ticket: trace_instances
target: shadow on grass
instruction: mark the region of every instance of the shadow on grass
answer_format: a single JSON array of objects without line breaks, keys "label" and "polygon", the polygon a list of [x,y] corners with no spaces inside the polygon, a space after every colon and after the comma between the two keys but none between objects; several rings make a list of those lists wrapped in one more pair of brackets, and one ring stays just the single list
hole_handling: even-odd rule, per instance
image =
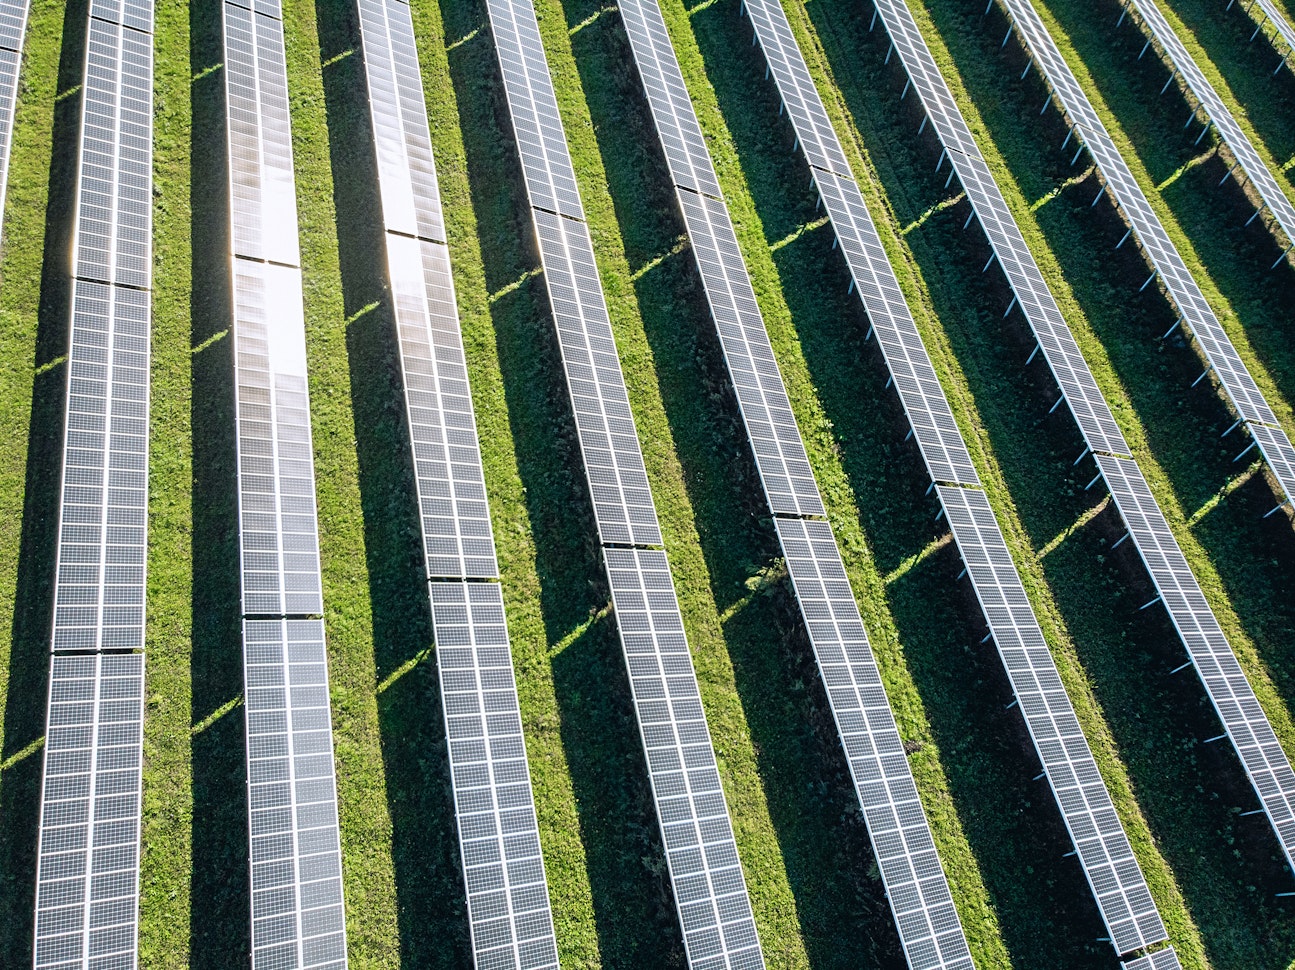
[{"label": "shadow on grass", "polygon": [[197,970],[215,970],[250,949],[249,869],[243,691],[238,525],[236,437],[228,187],[221,4],[194,5],[190,18],[191,124],[191,195],[192,281],[193,575],[197,578],[192,591],[193,638],[191,659],[193,817],[191,827],[193,862],[190,921],[190,964]]},{"label": "shadow on grass", "polygon": [[70,256],[74,225],[82,76],[88,7],[87,0],[73,0],[65,7],[57,89],[62,99],[55,104],[36,341],[35,365],[24,496],[4,720],[3,776],[0,780],[0,959],[0,966],[27,966],[31,960],[41,778],[47,701],[50,641],[65,420],[70,330]]},{"label": "shadow on grass", "polygon": [[[724,636],[757,759],[759,773],[794,896],[802,935],[813,966],[899,965],[903,962],[849,775],[794,598],[786,580],[757,587],[780,552],[692,255],[685,247],[675,250],[684,229],[656,137],[619,16],[607,15],[588,20],[601,6],[588,0],[570,0],[565,4],[568,25],[586,24],[573,35],[573,47],[631,266],[637,267],[636,292],[671,433],[682,464],[714,598],[725,615]],[[778,236],[795,229],[803,212],[779,212]],[[774,953],[779,941],[765,940],[767,950]]]},{"label": "shadow on grass", "polygon": [[[1145,573],[1126,549],[1110,558],[1109,544],[1119,533],[1110,510],[1063,540],[1044,562],[1044,572],[1117,744],[1141,807],[1218,967],[1276,967],[1290,960],[1280,910],[1270,891],[1283,876],[1273,859],[1271,835],[1238,815],[1254,801],[1231,753],[1214,746],[1199,748],[1197,739],[1217,733],[1216,723],[1190,673],[1166,676],[1183,658],[1162,611],[1137,611],[1151,595]],[[1091,180],[1058,193],[1036,210],[1045,234],[1141,413],[1158,415],[1147,431],[1186,503],[1203,503],[1227,474],[1230,456],[1199,445],[1220,431],[1217,403],[1189,396],[1182,354],[1147,349],[1148,330],[1173,319],[1147,299],[1127,301],[1146,274],[1130,256],[1110,256],[1123,227],[1083,218],[1097,188]],[[956,232],[967,212],[965,203],[908,235],[913,255],[930,288],[946,336],[959,360],[1023,523],[1038,545],[1057,534],[1058,509],[1073,522],[1092,501],[1081,493],[1092,463],[1070,472],[1049,454],[1052,431],[1041,420],[1031,429],[1018,412],[1039,407],[1017,389],[1019,367],[1003,367],[1004,330],[1021,322],[993,323],[993,307],[1006,307],[1008,299],[965,282],[975,277],[986,248],[980,238],[967,246]],[[853,14],[814,5],[809,13],[901,224],[914,220],[931,199],[910,176],[914,163],[924,166],[939,150],[912,150],[908,127],[893,125],[894,95],[876,95],[902,86],[899,67],[882,68],[888,42],[881,31],[869,38],[865,11]],[[1059,126],[1034,122],[1023,132],[1017,112],[1033,115],[1045,96],[1032,88],[1024,98],[995,58],[1001,33],[977,23],[978,10],[932,10],[964,78],[1027,198],[1043,199],[1069,173],[1056,161]],[[1212,524],[1224,521],[1230,509],[1255,500],[1248,485],[1209,514]],[[1001,867],[987,862],[981,868],[993,882]],[[1052,384],[1043,367],[1034,365],[1040,385]],[[1022,930],[1004,923],[1009,937]]]},{"label": "shadow on grass", "polygon": [[472,962],[437,672],[428,649],[433,640],[409,438],[405,419],[392,303],[386,281],[384,232],[358,24],[351,3],[320,0],[316,5],[336,212],[345,231],[339,234],[339,253],[347,327],[347,344],[375,648],[379,721],[392,839],[402,964],[421,967],[460,967]]}]

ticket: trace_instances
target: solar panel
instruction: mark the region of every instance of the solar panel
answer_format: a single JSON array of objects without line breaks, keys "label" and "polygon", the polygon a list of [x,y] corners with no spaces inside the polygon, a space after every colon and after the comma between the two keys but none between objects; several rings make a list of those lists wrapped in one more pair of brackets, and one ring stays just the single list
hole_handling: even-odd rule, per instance
[{"label": "solar panel", "polygon": [[[1129,222],[1134,233],[1189,331],[1193,335],[1241,420],[1277,426],[1278,421],[1199,288],[1135,178],[1051,38],[1027,0],[1002,0],[1009,15],[1020,28],[1030,51],[1039,53],[1042,67],[1059,103],[1065,108],[1115,200]],[[1075,121],[1086,116],[1090,121]]]},{"label": "solar panel", "polygon": [[2,219],[7,185],[7,178],[20,71],[22,62],[21,53],[27,18],[28,0],[0,0],[0,219]]},{"label": "solar panel", "polygon": [[660,531],[594,258],[588,231],[584,225],[539,209],[531,210],[544,268],[544,277],[550,298],[601,542],[652,545],[662,544]]},{"label": "solar panel", "polygon": [[448,252],[443,245],[391,234],[387,236],[387,259],[410,432],[428,576],[452,578],[494,578],[498,573],[474,414],[456,308]]},{"label": "solar panel", "polygon": [[446,241],[410,9],[406,3],[387,0],[359,0],[358,4],[371,118],[375,137],[380,190],[385,228],[389,231],[439,242]]},{"label": "solar panel", "polygon": [[322,610],[300,269],[235,259],[233,270],[234,294],[234,339],[238,430],[239,500],[243,609],[245,615],[319,615]]},{"label": "solar panel", "polygon": [[144,646],[144,602],[148,465],[149,292],[75,280],[73,294],[68,394],[52,646],[54,650],[138,649]]},{"label": "solar panel", "polygon": [[529,5],[515,0],[488,0],[487,6],[516,141],[531,205],[535,208],[583,220],[583,211],[541,40],[534,14]]},{"label": "solar panel", "polygon": [[1176,953],[1171,946],[1156,952],[1122,964],[1123,970],[1182,970]]},{"label": "solar panel", "polygon": [[322,619],[245,620],[243,627],[251,878],[252,970],[278,970],[282,968],[345,968],[346,954],[340,851],[324,633]]},{"label": "solar panel", "polygon": [[496,583],[431,582],[430,586],[434,633],[475,959],[478,968],[509,967],[531,970],[558,968],[558,959],[527,761],[500,586]]},{"label": "solar panel", "polygon": [[724,202],[684,190],[677,193],[718,334],[769,506],[775,514],[825,515],[824,509],[786,391]]},{"label": "solar panel", "polygon": [[812,168],[828,171],[847,179],[852,179],[852,172],[784,12],[759,1],[744,6],[750,15],[767,64],[766,76],[772,73],[784,106],[796,132],[799,146]]},{"label": "solar panel", "polygon": [[972,157],[980,157],[978,149],[914,19],[904,0],[878,0],[877,5],[892,43],[900,55],[911,84],[915,88],[942,143],[948,148]]},{"label": "solar panel", "polygon": [[740,970],[764,966],[685,634],[665,553],[655,550],[604,548],[616,617],[637,713],[690,965],[696,968],[725,967]]},{"label": "solar panel", "polygon": [[916,970],[971,970],[974,966],[917,791],[911,770],[831,528],[825,521],[774,518],[775,525],[850,768],[909,965]]},{"label": "solar panel", "polygon": [[1129,460],[1097,456],[1098,465],[1137,549],[1214,706],[1277,835],[1289,865],[1295,866],[1295,774],[1247,679],[1137,465]]},{"label": "solar panel", "polygon": [[1036,750],[1115,949],[1122,954],[1168,939],[1166,931],[1070,702],[986,495],[978,490],[939,486],[937,491]]},{"label": "solar panel", "polygon": [[224,3],[225,66],[233,253],[291,266],[299,265],[298,235],[291,138],[282,23],[268,15],[231,2]]},{"label": "solar panel", "polygon": [[144,32],[152,33],[154,16],[152,0],[90,0],[90,17],[110,23],[126,26]]},{"label": "solar panel", "polygon": [[34,966],[37,970],[67,970],[71,968],[134,968],[136,959],[138,904],[144,655],[139,653],[52,656],[37,876]]},{"label": "solar panel", "polygon": [[30,0],[0,0],[0,49],[21,53]]},{"label": "solar panel", "polygon": [[281,0],[226,0],[232,4],[275,19],[282,20]]},{"label": "solar panel", "polygon": [[145,288],[151,284],[151,235],[152,37],[141,31],[91,18],[88,27],[86,73],[82,102],[82,125],[73,265],[78,278]]},{"label": "solar panel", "polygon": [[676,185],[718,199],[723,197],[705,142],[662,19],[653,5],[629,2],[620,6],[620,13],[631,43],[631,49],[670,171]]},{"label": "solar panel", "polygon": [[1183,78],[1191,95],[1213,125],[1289,240],[1295,243],[1295,209],[1216,90],[1201,71],[1153,0],[1130,0],[1130,7],[1144,23],[1169,59],[1171,65]]},{"label": "solar panel", "polygon": [[13,124],[21,62],[21,54],[17,51],[0,48],[0,216],[3,212],[6,191],[8,168],[13,129]]}]

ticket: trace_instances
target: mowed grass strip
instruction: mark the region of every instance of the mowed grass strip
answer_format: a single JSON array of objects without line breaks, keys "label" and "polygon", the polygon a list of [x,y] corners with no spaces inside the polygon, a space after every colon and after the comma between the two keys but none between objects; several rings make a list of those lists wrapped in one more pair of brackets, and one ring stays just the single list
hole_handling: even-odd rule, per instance
[{"label": "mowed grass strip", "polygon": [[[1234,820],[1250,799],[1232,758],[1210,755],[1191,738],[1214,733],[1213,717],[1203,710],[1199,691],[1176,687],[1164,675],[1178,653],[1174,635],[1158,617],[1133,615],[1147,585],[1139,567],[1104,548],[1118,535],[1108,518],[1053,545],[1070,527],[1057,519],[1077,485],[1051,455],[1041,410],[1032,422],[1007,410],[1031,345],[994,320],[1010,297],[999,291],[984,312],[962,310],[976,286],[979,264],[961,279],[941,279],[953,253],[969,245],[959,233],[966,205],[949,222],[933,218],[905,237],[929,286],[946,335],[973,385],[994,390],[975,396],[1034,549],[1053,548],[1043,567],[1089,674],[1163,859],[1148,857],[1145,827],[1133,824],[1134,841],[1177,943],[1199,922],[1211,961],[1220,966],[1283,965],[1282,949],[1264,946],[1283,921],[1258,884],[1281,877],[1268,833]],[[1149,341],[1167,311],[1117,294],[1140,285],[1139,268],[1108,256],[1124,227],[1076,228],[1097,189],[1093,181],[1052,162],[1065,130],[1031,121],[1046,95],[1032,91],[1023,101],[1010,63],[1003,68],[995,58],[1002,32],[977,23],[982,9],[934,10],[942,30],[926,35],[1101,385],[1244,663],[1251,643],[1227,601],[1240,584],[1224,584],[1184,522],[1199,502],[1208,512],[1195,528],[1231,545],[1231,569],[1268,569],[1279,568],[1284,534],[1268,535],[1255,525],[1272,498],[1259,480],[1260,495],[1241,490],[1219,502],[1211,493],[1234,469],[1217,446],[1201,448],[1228,423],[1186,394],[1193,374]],[[944,181],[912,170],[896,132],[887,143],[885,104],[893,107],[902,79],[878,89],[877,68],[887,51],[884,35],[867,36],[867,12],[853,16],[813,5],[804,8],[845,96],[832,110],[846,113],[862,132],[873,170],[903,226],[919,221]],[[1094,745],[1109,783],[1118,762],[1108,743]],[[1185,500],[1176,495],[1153,457],[1169,461]],[[1045,374],[1036,380],[1025,374],[1049,403],[1055,391]],[[1250,669],[1263,696],[1264,676],[1249,654]],[[1187,909],[1175,901],[1174,878],[1187,894]],[[987,139],[976,108],[983,110],[995,139]],[[1131,802],[1116,795],[1127,824]],[[1203,959],[1195,944],[1188,946],[1190,963]],[[1155,445],[1136,415],[1146,414]],[[981,94],[973,105],[961,83]],[[1166,747],[1183,751],[1182,757],[1167,757]],[[934,160],[938,147],[917,153]],[[934,353],[941,342],[925,335]],[[1278,702],[1277,730],[1285,730]],[[1095,565],[1110,557],[1115,569]],[[1087,733],[1094,727],[1080,709]],[[1246,620],[1264,620],[1257,609]]]},{"label": "mowed grass strip", "polygon": [[154,245],[150,393],[149,547],[147,592],[145,744],[140,916],[140,961],[148,967],[187,967],[190,897],[192,803],[190,653],[192,639],[191,582],[203,582],[192,570],[191,322],[189,313],[191,289],[189,6],[171,0],[156,4],[154,38]]}]

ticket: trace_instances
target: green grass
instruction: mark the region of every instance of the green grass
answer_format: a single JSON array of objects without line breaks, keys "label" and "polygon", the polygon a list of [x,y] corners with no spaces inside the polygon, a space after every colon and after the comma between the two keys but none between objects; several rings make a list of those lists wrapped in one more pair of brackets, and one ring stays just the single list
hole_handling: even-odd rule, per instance
[{"label": "green grass", "polygon": [[[1277,970],[1295,958],[1286,882],[1264,820],[1238,817],[1253,805],[1230,751],[1197,740],[1217,732],[974,231],[935,164],[867,4],[786,3],[1026,582],[1062,675],[1186,966]],[[755,474],[618,15],[598,0],[536,0],[542,30],[725,785],[760,933],[771,968],[899,966],[903,958]],[[1099,922],[736,0],[662,2],[979,968],[1111,967]],[[682,966],[681,944],[482,0],[415,0],[416,26],[562,963],[569,968]],[[418,532],[384,283],[368,118],[351,0],[284,4],[351,961],[355,967],[464,967],[470,959]],[[219,4],[159,3],[156,60],[155,241],[147,722],[140,962],[149,967],[224,968],[248,946]],[[1122,230],[1070,169],[1037,79],[1011,80],[997,13],[938,0],[916,13],[1113,408],[1288,751],[1295,737],[1294,608],[1282,585],[1295,565],[1289,527],[1256,467],[1231,466],[1234,439],[1188,348],[1153,339],[1173,320],[1130,248],[1108,255]],[[84,4],[34,3],[16,125],[0,280],[0,966],[28,961],[64,367],[67,247]],[[1239,231],[1248,203],[1237,189],[1193,199],[1218,180],[1218,161],[1191,166],[1178,104],[1152,99],[1164,75],[1123,30],[1111,43],[1085,7],[1053,0],[1045,14],[1190,264],[1286,420],[1295,370],[1282,328],[1292,302],[1289,274],[1256,274],[1265,232]],[[1258,85],[1243,15],[1213,19],[1196,37],[1276,167],[1295,149],[1281,115],[1291,82]],[[1196,0],[1174,0],[1184,22],[1210,16]]]}]

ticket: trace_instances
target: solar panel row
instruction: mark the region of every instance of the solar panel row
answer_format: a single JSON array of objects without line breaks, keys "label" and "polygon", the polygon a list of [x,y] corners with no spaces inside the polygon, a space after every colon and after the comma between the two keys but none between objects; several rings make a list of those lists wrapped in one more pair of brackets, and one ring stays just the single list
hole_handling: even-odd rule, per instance
[{"label": "solar panel row", "polygon": [[[1181,638],[1267,812],[1289,863],[1295,868],[1295,846],[1290,805],[1295,804],[1295,776],[1198,585],[1135,461],[1122,457],[1108,457],[1099,453],[1096,457],[1122,515]],[[1276,420],[1207,304],[1101,123],[1096,128],[1076,127],[1102,171],[1148,253],[1174,297],[1185,320],[1195,325],[1195,335],[1289,498],[1295,485],[1295,450]],[[1057,71],[1053,89],[1065,110],[1071,111],[1067,91],[1079,100],[1074,111],[1092,110],[1057,48],[1026,0],[1002,0],[1031,51],[1039,53],[1045,72]],[[1214,662],[1227,664],[1232,675],[1220,679],[1199,661],[1202,639],[1209,643]],[[1245,713],[1247,728],[1235,727],[1238,705]],[[1273,736],[1273,745],[1253,739]]]},{"label": "solar panel row", "polygon": [[1263,805],[1290,864],[1295,865],[1295,773],[1167,524],[1148,485],[1133,461],[1098,455],[1098,465],[1138,551],[1221,720]]},{"label": "solar panel row", "polygon": [[[809,73],[778,0],[746,0],[758,40],[774,72],[789,113],[860,294],[914,428],[964,562],[1080,860],[1117,950],[1123,954],[1165,939],[1164,928],[1059,677],[1013,561],[959,433],[857,184],[849,177],[817,168],[815,160],[842,151],[813,84],[784,87],[783,79]],[[943,437],[935,438],[924,423],[934,416],[945,416]],[[921,35],[909,32],[909,50],[916,50]],[[808,131],[801,119],[823,118]],[[955,112],[947,114],[948,125],[961,121]]]},{"label": "solar panel row", "polygon": [[[1132,232],[1161,281],[1188,331],[1193,335],[1226,396],[1246,426],[1266,425],[1284,439],[1279,422],[1198,286],[1142,190],[1032,6],[1030,0],[1000,0],[1031,53],[1039,57],[1042,70],[1083,145],[1088,150],[1115,201],[1130,222]],[[1295,479],[1286,475],[1287,468],[1280,462],[1270,467],[1288,501],[1295,499]]]},{"label": "solar panel row", "polygon": [[529,0],[488,0],[487,8],[534,223],[614,605],[688,962],[692,970],[758,970],[764,963],[666,556],[660,549],[661,535],[580,200],[534,11]]},{"label": "solar panel row", "polygon": [[[622,0],[620,10],[675,188],[749,440],[851,771],[907,958],[913,968],[972,968],[970,953],[935,847],[905,752],[830,525],[821,519],[824,509],[725,203],[659,7],[653,0]],[[817,146],[830,162],[823,137],[832,131],[824,115],[806,140],[807,149]],[[697,191],[703,186],[715,186],[708,195]],[[838,144],[835,153],[845,164]]]},{"label": "solar panel row", "polygon": [[[48,708],[38,856],[33,966],[37,968],[133,968],[136,964],[142,745],[150,340],[152,73],[152,7],[92,2],[87,26],[74,243],[68,380]],[[0,42],[14,73],[0,81],[6,157],[26,4],[0,3]]]},{"label": "solar panel row", "polygon": [[1117,953],[1127,953],[1167,939],[1164,926],[1061,680],[985,492],[939,485],[939,497],[1035,747]]},{"label": "solar panel row", "polygon": [[1166,55],[1172,68],[1182,76],[1189,92],[1228,148],[1244,173],[1249,177],[1264,204],[1271,213],[1289,242],[1295,242],[1295,209],[1229,109],[1195,62],[1177,35],[1153,0],[1127,0],[1127,7],[1141,19]]},{"label": "solar panel row", "polygon": [[0,0],[0,219],[2,219],[7,185],[7,176],[21,62],[21,52],[30,0]]},{"label": "solar panel row", "polygon": [[305,339],[283,33],[277,2],[225,0],[223,12],[231,232],[234,360],[247,759],[251,913],[251,963],[253,970],[344,969],[347,955],[338,818],[318,543]]},{"label": "solar panel row", "polygon": [[558,959],[503,602],[496,561],[479,446],[452,279],[410,10],[402,0],[357,0],[386,234],[387,262],[431,598],[433,626],[473,950],[476,967],[557,970]]}]

